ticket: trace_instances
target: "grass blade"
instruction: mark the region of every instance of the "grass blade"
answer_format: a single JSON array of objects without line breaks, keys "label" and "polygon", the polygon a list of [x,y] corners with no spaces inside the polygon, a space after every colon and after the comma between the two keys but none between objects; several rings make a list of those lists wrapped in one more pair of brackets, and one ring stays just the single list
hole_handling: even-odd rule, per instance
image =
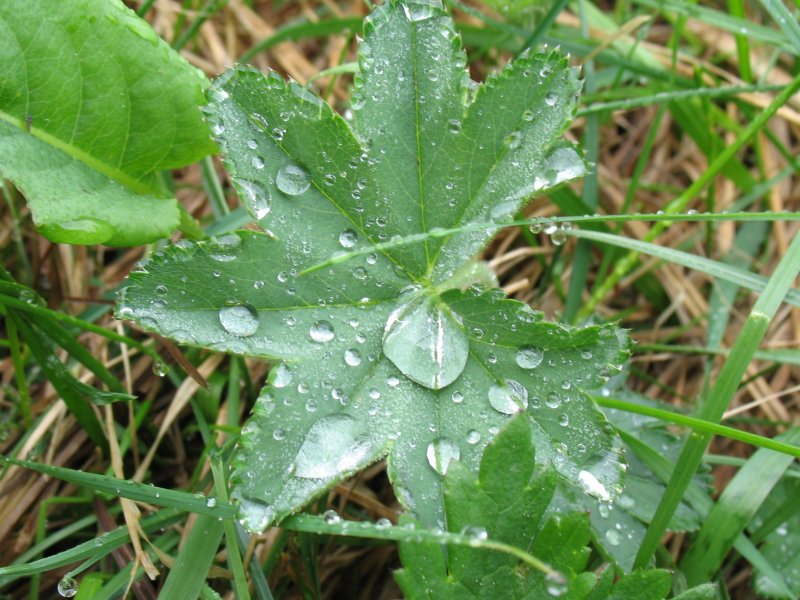
[{"label": "grass blade", "polygon": [[[759,346],[773,317],[800,269],[800,236],[795,236],[786,254],[780,261],[763,292],[756,302],[716,380],[708,395],[702,401],[697,412],[697,417],[707,421],[718,422],[731,401],[748,366]],[[640,547],[634,564],[635,568],[645,568],[653,555],[670,520],[701,462],[712,435],[694,432],[689,437],[682,450],[677,467],[670,480]]]}]

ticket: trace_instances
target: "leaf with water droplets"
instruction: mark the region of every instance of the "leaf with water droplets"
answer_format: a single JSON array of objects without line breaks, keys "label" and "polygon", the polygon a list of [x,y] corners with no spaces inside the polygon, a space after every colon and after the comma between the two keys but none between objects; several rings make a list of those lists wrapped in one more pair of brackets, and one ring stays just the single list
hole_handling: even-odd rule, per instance
[{"label": "leaf with water droplets", "polygon": [[[268,359],[275,363],[243,432],[235,466],[233,494],[249,529],[258,530],[285,517],[357,470],[384,457],[401,504],[427,526],[444,526],[443,479],[456,463],[475,471],[485,448],[511,417],[520,413],[529,421],[538,457],[580,488],[581,474],[613,496],[621,474],[615,439],[605,420],[581,390],[597,387],[626,357],[626,340],[609,325],[573,329],[545,322],[527,306],[502,299],[502,291],[480,293],[472,284],[497,285],[487,266],[472,257],[489,240],[490,233],[446,233],[452,228],[508,218],[536,193],[582,175],[585,164],[576,148],[558,140],[573,112],[579,83],[564,57],[554,50],[523,54],[472,94],[459,34],[438,0],[389,0],[367,18],[352,100],[352,126],[308,90],[275,74],[244,67],[231,68],[213,84],[206,113],[239,197],[265,232],[245,231],[198,243],[182,242],[152,257],[144,272],[131,274],[117,314],[183,343]],[[394,237],[439,232],[422,243],[376,248]]]},{"label": "leaf with water droplets", "polygon": [[[607,575],[598,584],[592,571],[587,571],[591,533],[587,515],[579,513],[552,516],[548,508],[554,496],[557,478],[551,466],[537,466],[530,422],[521,415],[509,422],[501,433],[486,448],[476,474],[451,456],[445,481],[444,496],[446,530],[482,540],[487,539],[525,549],[557,572],[549,577],[540,571],[519,567],[518,560],[513,556],[465,546],[449,546],[445,555],[440,546],[417,543],[400,543],[400,555],[403,568],[394,575],[408,599],[462,600],[473,598],[549,598],[563,595],[567,598],[586,598],[637,597],[659,600],[665,597],[670,588],[671,576],[666,570],[651,570],[623,584],[624,579],[613,587]],[[634,596],[621,595],[645,579],[651,586]]]}]

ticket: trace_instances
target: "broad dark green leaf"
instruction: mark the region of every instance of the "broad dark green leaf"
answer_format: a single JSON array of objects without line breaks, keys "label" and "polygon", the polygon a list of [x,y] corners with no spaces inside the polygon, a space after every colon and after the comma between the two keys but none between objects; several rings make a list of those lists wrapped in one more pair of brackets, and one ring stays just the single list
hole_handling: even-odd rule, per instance
[{"label": "broad dark green leaf", "polygon": [[84,244],[136,245],[167,236],[180,225],[180,213],[176,200],[165,196],[153,175],[156,171],[186,165],[215,150],[199,112],[205,78],[169,47],[151,28],[118,0],[91,2],[84,0],[8,0],[0,3],[0,136],[0,175],[12,180],[25,193],[39,230],[53,241]]},{"label": "broad dark green leaf", "polygon": [[372,462],[387,456],[390,476],[402,503],[427,526],[443,526],[442,480],[453,459],[477,470],[483,449],[513,413],[527,414],[540,461],[552,461],[559,473],[585,492],[611,499],[622,476],[617,442],[603,416],[580,389],[598,387],[626,359],[627,338],[611,325],[574,329],[543,321],[539,312],[469,284],[486,281],[486,268],[476,268],[471,259],[491,235],[472,231],[430,238],[424,243],[367,252],[349,260],[331,261],[339,252],[369,248],[395,237],[509,218],[533,194],[583,174],[585,165],[577,150],[559,139],[573,112],[579,85],[564,56],[550,51],[522,55],[475,92],[451,21],[436,2],[389,2],[379,7],[367,21],[354,94],[352,127],[307,89],[273,74],[240,67],[227,72],[212,86],[208,116],[239,194],[266,233],[240,232],[202,243],[182,243],[153,258],[143,273],[133,273],[117,313],[183,343],[276,360],[276,365],[244,431],[236,466],[236,489],[247,527],[259,530],[297,510],[315,496]]},{"label": "broad dark green leaf", "polygon": [[559,572],[560,577],[547,577],[542,572],[523,567],[514,556],[463,546],[449,546],[446,552],[438,545],[405,542],[399,545],[403,569],[394,574],[404,593],[411,600],[425,598],[433,600],[474,598],[527,599],[554,597],[575,599],[640,598],[646,600],[662,600],[671,587],[671,576],[667,571],[657,570],[630,573],[614,584],[614,572],[609,568],[597,581],[594,573],[586,571],[590,550],[591,529],[586,515],[576,513],[546,518],[546,511],[555,491],[556,477],[552,469],[541,469],[536,464],[529,420],[519,417],[512,420],[486,449],[477,476],[458,462],[454,463],[446,478],[444,497],[447,528],[451,531],[482,537],[523,548]]}]

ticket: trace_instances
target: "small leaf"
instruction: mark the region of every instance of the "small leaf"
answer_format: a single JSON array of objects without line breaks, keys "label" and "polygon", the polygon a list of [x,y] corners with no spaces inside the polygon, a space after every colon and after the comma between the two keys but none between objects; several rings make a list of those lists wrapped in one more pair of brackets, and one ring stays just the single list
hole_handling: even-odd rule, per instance
[{"label": "small leaf", "polygon": [[[184,343],[277,361],[243,432],[236,462],[234,491],[246,526],[257,531],[300,509],[308,501],[368,464],[386,457],[390,477],[401,503],[427,527],[444,527],[443,478],[453,467],[477,470],[485,447],[515,413],[526,415],[538,459],[587,492],[612,497],[622,478],[618,441],[603,416],[582,390],[600,386],[627,358],[627,337],[610,324],[576,329],[542,321],[542,315],[502,294],[470,285],[494,280],[473,257],[492,235],[458,228],[507,219],[533,195],[581,175],[586,168],[579,151],[559,138],[572,116],[580,84],[565,58],[553,50],[523,54],[480,87],[469,80],[459,36],[440,3],[389,1],[376,8],[366,23],[352,103],[353,128],[308,90],[275,74],[241,67],[229,70],[212,85],[206,111],[235,187],[266,233],[239,232],[201,243],[184,242],[154,257],[143,273],[132,273],[117,314]],[[389,249],[374,246],[394,237],[428,233],[437,228],[457,231]],[[346,260],[334,260],[342,252],[358,252]]]},{"label": "small leaf", "polygon": [[591,529],[586,515],[577,513],[545,517],[557,483],[553,469],[537,467],[531,440],[531,428],[528,420],[520,416],[511,420],[504,429],[486,448],[477,476],[458,462],[453,463],[445,482],[444,499],[447,529],[480,539],[489,539],[525,549],[557,571],[548,575],[521,565],[516,557],[465,546],[449,546],[446,553],[437,545],[414,542],[400,542],[400,555],[403,568],[394,575],[408,599],[428,598],[432,599],[497,598],[513,599],[558,597],[573,598],[638,598],[660,600],[670,591],[671,577],[667,571],[655,570],[633,573],[614,583],[614,570],[606,570],[598,582],[591,571],[586,571],[590,554]]},{"label": "small leaf", "polygon": [[157,171],[186,165],[215,150],[199,112],[205,78],[157,36],[148,24],[117,0],[100,2],[25,0],[11,0],[0,3],[0,30],[5,41],[0,56],[0,174],[12,180],[28,198],[36,226],[52,241],[81,244],[138,245],[169,235],[181,222],[176,200],[165,195],[153,174]]}]

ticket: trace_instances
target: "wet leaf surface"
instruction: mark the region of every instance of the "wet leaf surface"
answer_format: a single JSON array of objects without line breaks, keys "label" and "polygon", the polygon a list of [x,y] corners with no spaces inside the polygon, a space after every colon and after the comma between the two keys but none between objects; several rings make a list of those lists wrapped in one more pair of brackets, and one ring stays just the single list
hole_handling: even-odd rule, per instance
[{"label": "wet leaf surface", "polygon": [[534,194],[584,174],[584,163],[576,149],[559,139],[574,110],[579,81],[563,56],[553,51],[523,54],[481,87],[469,81],[458,34],[437,2],[387,2],[367,20],[352,105],[355,120],[350,125],[306,89],[275,74],[235,67],[217,80],[209,94],[208,117],[239,195],[266,232],[239,232],[200,243],[183,242],[152,258],[144,272],[132,274],[117,314],[185,344],[271,359],[276,363],[243,434],[236,464],[234,496],[241,502],[244,525],[257,531],[302,508],[309,500],[360,469],[384,457],[398,497],[411,514],[427,526],[444,526],[443,477],[454,464],[477,470],[484,448],[515,413],[526,414],[537,456],[586,493],[613,496],[621,479],[619,444],[603,416],[581,390],[599,387],[627,357],[627,339],[608,324],[577,329],[542,321],[542,315],[496,291],[472,286],[464,274],[475,273],[475,283],[487,281],[486,271],[469,263],[492,234],[472,231],[428,238],[425,242],[365,252],[345,261],[330,261],[338,253],[369,248],[390,238],[509,218]]}]

